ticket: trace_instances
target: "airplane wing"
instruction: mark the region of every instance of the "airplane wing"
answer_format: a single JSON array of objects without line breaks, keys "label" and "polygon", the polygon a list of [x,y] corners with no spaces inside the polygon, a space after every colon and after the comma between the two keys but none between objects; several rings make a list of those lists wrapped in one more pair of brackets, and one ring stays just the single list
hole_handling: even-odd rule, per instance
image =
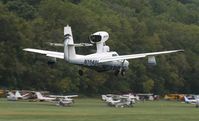
[{"label": "airplane wing", "polygon": [[61,98],[65,98],[65,97],[69,98],[78,97],[78,95],[65,95],[67,96],[59,95],[49,95],[50,97]]},{"label": "airplane wing", "polygon": [[60,52],[50,51],[37,49],[27,48],[23,49],[25,51],[29,51],[30,52],[43,54],[49,57],[59,58],[60,59],[64,59],[64,53]]},{"label": "airplane wing", "polygon": [[185,51],[183,50],[173,50],[169,51],[163,51],[159,52],[145,53],[136,54],[126,55],[116,56],[109,58],[103,58],[99,60],[99,63],[107,62],[119,60],[132,59],[143,58],[149,56],[154,56],[158,55],[172,53]]}]

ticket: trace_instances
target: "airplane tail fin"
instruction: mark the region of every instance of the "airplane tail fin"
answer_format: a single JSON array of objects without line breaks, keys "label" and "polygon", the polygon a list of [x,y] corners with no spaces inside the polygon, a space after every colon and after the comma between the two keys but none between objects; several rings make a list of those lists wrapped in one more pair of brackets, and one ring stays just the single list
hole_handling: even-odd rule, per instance
[{"label": "airplane tail fin", "polygon": [[185,96],[184,95],[184,100],[187,104],[189,102],[188,98]]},{"label": "airplane tail fin", "polygon": [[18,92],[20,91],[16,91],[15,94],[16,97],[21,98],[23,96]]},{"label": "airplane tail fin", "polygon": [[39,92],[37,92],[35,93],[38,99],[42,99],[43,97],[41,93]]},{"label": "airplane tail fin", "polygon": [[75,58],[76,54],[74,43],[73,38],[71,27],[68,25],[65,27],[64,28],[64,58],[66,61],[70,61],[71,59]]}]

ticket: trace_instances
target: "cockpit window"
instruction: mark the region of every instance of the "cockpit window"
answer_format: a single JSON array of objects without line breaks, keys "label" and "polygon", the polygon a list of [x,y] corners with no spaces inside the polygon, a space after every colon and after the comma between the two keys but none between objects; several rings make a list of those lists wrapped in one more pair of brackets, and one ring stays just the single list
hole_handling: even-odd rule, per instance
[{"label": "cockpit window", "polygon": [[89,37],[90,41],[91,41],[95,43],[98,42],[100,42],[102,38],[101,37],[100,35],[92,35]]}]

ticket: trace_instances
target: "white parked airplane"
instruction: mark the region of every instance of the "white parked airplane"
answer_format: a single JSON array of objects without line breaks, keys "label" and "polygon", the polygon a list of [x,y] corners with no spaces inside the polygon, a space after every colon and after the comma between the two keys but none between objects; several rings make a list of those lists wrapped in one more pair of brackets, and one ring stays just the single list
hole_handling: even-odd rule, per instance
[{"label": "white parked airplane", "polygon": [[[128,68],[129,64],[128,59],[134,59],[148,57],[148,63],[151,64],[156,64],[155,56],[158,55],[183,51],[184,50],[179,50],[163,51],[159,52],[143,53],[138,54],[122,55],[118,55],[118,53],[114,51],[110,51],[109,47],[105,43],[108,39],[109,38],[109,34],[108,33],[104,31],[100,31],[95,33],[91,35],[90,36],[89,38],[92,44],[84,43],[76,44],[74,43],[73,38],[71,27],[67,25],[64,29],[64,44],[54,43],[50,43],[51,45],[58,46],[63,46],[64,48],[64,52],[60,52],[44,50],[28,48],[22,50],[26,51],[43,54],[50,58],[49,64],[51,63],[55,63],[57,58],[59,59],[63,59],[69,63],[86,67],[93,69],[99,72],[107,71],[112,70],[114,71],[115,75],[118,75],[120,72],[123,76]],[[86,55],[82,55],[76,54],[75,47],[87,46],[91,46],[93,44],[96,44],[97,52],[92,54]],[[83,71],[79,69],[79,74],[83,76]]]},{"label": "white parked airplane", "polygon": [[122,97],[124,96],[120,97],[120,102],[114,104],[116,108],[117,107],[123,107],[121,108],[126,107],[132,107],[133,105],[134,103],[135,105],[135,100],[128,97]]},{"label": "white parked airplane", "polygon": [[189,98],[186,96],[184,96],[185,103],[197,104],[196,103],[198,99],[199,101],[199,98],[197,98],[194,96],[193,96]]},{"label": "white parked airplane", "polygon": [[186,96],[184,96],[185,103],[195,104],[197,109],[199,106],[199,99],[198,94],[197,96],[193,96],[190,98],[189,98]]},{"label": "white parked airplane", "polygon": [[8,92],[8,94],[7,99],[11,101],[15,101],[19,99],[28,99],[28,97],[26,97],[30,94],[28,93],[27,93],[23,95],[21,95],[19,91],[16,91],[14,95],[12,92]]},{"label": "white parked airplane", "polygon": [[68,95],[64,96],[60,95],[50,95],[50,97],[53,97],[57,99],[56,104],[56,105],[61,106],[69,106],[74,103],[74,100],[71,98],[78,97],[78,95]]},{"label": "white parked airplane", "polygon": [[109,94],[107,95],[102,95],[102,100],[106,102],[108,106],[123,107],[128,107],[133,106],[134,103],[135,105],[135,97],[131,95],[113,95]]}]

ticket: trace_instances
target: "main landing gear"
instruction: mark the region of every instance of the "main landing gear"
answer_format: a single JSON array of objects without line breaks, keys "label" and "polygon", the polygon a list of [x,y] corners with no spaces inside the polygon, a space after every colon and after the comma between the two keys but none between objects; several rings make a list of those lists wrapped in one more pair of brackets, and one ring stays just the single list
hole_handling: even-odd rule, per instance
[{"label": "main landing gear", "polygon": [[84,71],[80,70],[78,72],[80,76],[83,76],[83,72]]},{"label": "main landing gear", "polygon": [[119,72],[122,76],[125,76],[125,70],[115,70],[114,73],[115,76],[118,76]]}]

